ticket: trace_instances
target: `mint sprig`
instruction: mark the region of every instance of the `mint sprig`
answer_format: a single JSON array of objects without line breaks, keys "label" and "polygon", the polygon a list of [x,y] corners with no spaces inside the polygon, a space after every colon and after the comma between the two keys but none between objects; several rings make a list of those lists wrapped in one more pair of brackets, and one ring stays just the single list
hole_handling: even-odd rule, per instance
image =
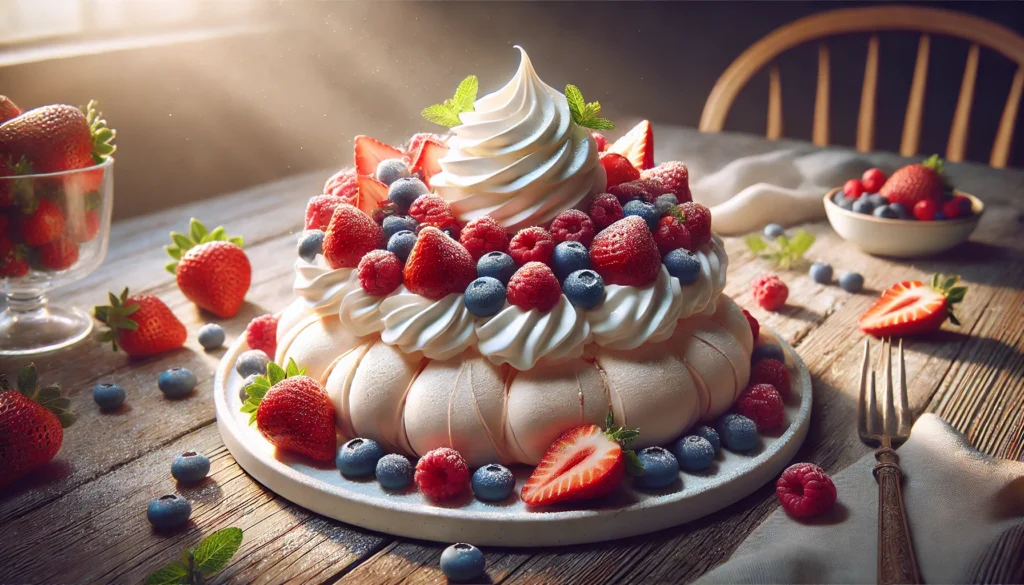
[{"label": "mint sprig", "polygon": [[599,116],[601,110],[601,106],[599,102],[586,103],[580,90],[574,85],[570,84],[565,87],[565,94],[573,120],[578,125],[582,127],[594,130],[614,130],[615,126],[610,120]]},{"label": "mint sprig", "polygon": [[757,256],[770,260],[780,269],[790,269],[802,261],[804,254],[808,251],[815,241],[815,236],[804,230],[800,230],[791,237],[782,234],[773,240],[765,241],[760,233],[754,233],[747,236],[744,240],[750,250]]},{"label": "mint sprig", "polygon": [[459,85],[453,98],[446,100],[442,103],[433,105],[423,109],[421,115],[429,121],[450,128],[462,124],[459,114],[473,111],[478,91],[478,80],[476,76],[472,75],[464,79]]},{"label": "mint sprig", "polygon": [[617,442],[623,447],[623,453],[626,465],[626,470],[628,475],[635,477],[644,475],[645,471],[644,465],[634,451],[625,449],[627,445],[639,437],[640,433],[639,429],[628,429],[615,425],[613,414],[609,412],[606,419],[605,429],[605,433],[608,437]]},{"label": "mint sprig", "polygon": [[249,424],[253,424],[256,419],[256,415],[259,405],[266,394],[273,386],[288,378],[305,375],[306,367],[299,368],[294,360],[290,358],[285,369],[273,362],[268,363],[266,376],[258,376],[245,388],[247,397],[241,408],[241,412],[250,414]]},{"label": "mint sprig", "polygon": [[230,527],[215,532],[204,539],[194,548],[183,551],[182,560],[168,564],[147,577],[144,585],[199,585],[205,583],[206,579],[224,568],[240,547],[243,539],[242,530],[236,527]]}]

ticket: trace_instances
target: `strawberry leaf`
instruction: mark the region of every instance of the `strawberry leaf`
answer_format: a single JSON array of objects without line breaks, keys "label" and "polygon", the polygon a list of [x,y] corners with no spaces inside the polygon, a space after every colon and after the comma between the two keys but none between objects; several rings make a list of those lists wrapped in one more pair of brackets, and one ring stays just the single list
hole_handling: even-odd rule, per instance
[{"label": "strawberry leaf", "polygon": [[165,246],[165,250],[170,257],[176,260],[180,260],[181,256],[182,256],[182,252],[180,248],[176,246]]},{"label": "strawberry leaf", "polygon": [[19,391],[28,398],[34,398],[38,380],[37,370],[34,363],[30,363],[20,369],[18,373],[17,386]]},{"label": "strawberry leaf", "polygon": [[195,242],[201,242],[208,232],[202,222],[195,218],[191,218],[189,227],[191,239]]},{"label": "strawberry leaf", "polygon": [[242,530],[236,527],[230,527],[218,531],[205,538],[192,552],[195,567],[206,576],[221,571],[235,554],[241,545],[243,538]]},{"label": "strawberry leaf", "polygon": [[627,473],[629,476],[636,477],[644,475],[646,471],[643,463],[634,451],[630,450],[625,450],[623,453],[625,460]]},{"label": "strawberry leaf", "polygon": [[266,376],[256,376],[245,389],[247,397],[240,410],[251,415],[248,424],[253,424],[256,419],[256,412],[265,395],[276,384],[288,378],[304,375],[306,371],[306,367],[300,367],[290,358],[286,368],[282,368],[277,364],[273,362],[268,363]]}]

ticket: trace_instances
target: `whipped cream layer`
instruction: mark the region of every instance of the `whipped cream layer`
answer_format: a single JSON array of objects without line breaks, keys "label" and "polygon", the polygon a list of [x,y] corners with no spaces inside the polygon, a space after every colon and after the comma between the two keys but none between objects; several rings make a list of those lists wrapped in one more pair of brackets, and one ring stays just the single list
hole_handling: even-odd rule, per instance
[{"label": "whipped cream layer", "polygon": [[508,304],[497,314],[477,324],[478,350],[493,363],[500,365],[506,363],[519,370],[531,369],[541,358],[554,359],[581,357],[585,344],[591,340],[590,325],[582,311],[572,305],[564,294],[559,300],[551,311],[543,313],[536,309],[525,310]]},{"label": "whipped cream layer", "polygon": [[412,293],[403,285],[380,302],[380,312],[384,325],[380,338],[387,344],[397,346],[408,354],[419,350],[432,359],[444,360],[459,354],[475,342],[475,319],[465,306],[462,294],[450,294],[437,301]]},{"label": "whipped cream layer", "polygon": [[527,54],[520,46],[521,64],[515,76],[506,86],[477,100],[474,111],[460,114],[462,125],[454,127],[448,143],[450,151],[438,161],[443,171],[431,178],[432,189],[448,201],[461,221],[466,222],[483,215],[490,215],[510,231],[547,223],[559,213],[581,204],[587,197],[603,192],[606,184],[606,175],[599,161],[596,142],[586,129],[574,123],[565,96],[542,81],[537,75]]}]

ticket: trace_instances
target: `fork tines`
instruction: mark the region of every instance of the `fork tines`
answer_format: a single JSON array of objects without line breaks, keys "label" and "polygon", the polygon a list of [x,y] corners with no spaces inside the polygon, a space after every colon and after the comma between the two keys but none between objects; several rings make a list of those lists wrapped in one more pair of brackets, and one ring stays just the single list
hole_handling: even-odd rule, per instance
[{"label": "fork tines", "polygon": [[909,434],[909,411],[905,363],[902,340],[900,340],[898,348],[899,367],[898,376],[898,388],[894,388],[890,339],[883,339],[878,357],[878,376],[884,375],[884,388],[880,413],[877,403],[876,372],[870,368],[870,340],[865,340],[860,380],[860,393],[858,411],[858,430],[862,439],[883,442],[886,438],[890,441],[901,441],[906,439]]}]

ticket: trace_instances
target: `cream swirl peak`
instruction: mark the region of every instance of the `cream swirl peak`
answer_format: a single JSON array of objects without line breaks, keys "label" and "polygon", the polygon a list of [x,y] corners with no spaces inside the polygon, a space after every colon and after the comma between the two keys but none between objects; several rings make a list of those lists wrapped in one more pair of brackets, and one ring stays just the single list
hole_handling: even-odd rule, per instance
[{"label": "cream swirl peak", "polygon": [[583,200],[604,190],[606,182],[604,170],[599,161],[597,145],[589,131],[574,122],[566,97],[539,79],[527,54],[520,46],[521,62],[517,73],[506,86],[477,100],[474,111],[460,114],[461,125],[452,128],[453,137],[447,142],[451,150],[438,161],[442,170],[430,180],[435,192],[450,202],[454,211],[463,223],[487,214],[511,231],[548,222],[561,212],[579,205]]}]

